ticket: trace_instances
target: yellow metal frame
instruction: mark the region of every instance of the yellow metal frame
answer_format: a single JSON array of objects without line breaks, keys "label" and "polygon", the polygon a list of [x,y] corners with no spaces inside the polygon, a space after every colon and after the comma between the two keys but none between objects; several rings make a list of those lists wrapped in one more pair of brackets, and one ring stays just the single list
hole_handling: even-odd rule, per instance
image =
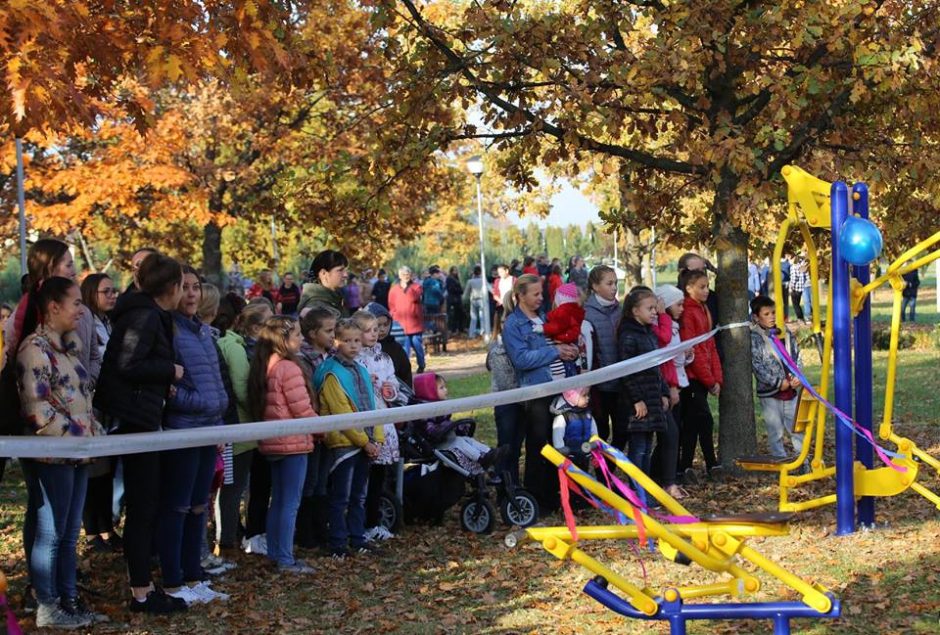
[{"label": "yellow metal frame", "polygon": [[[673,524],[663,523],[645,513],[574,465],[550,446],[546,445],[541,454],[558,467],[565,466],[566,473],[581,487],[637,523],[642,522],[647,535],[657,541],[658,548],[668,558],[674,561],[678,553],[707,570],[727,575],[728,579],[715,583],[685,586],[666,585],[660,594],[648,587],[640,588],[579,548],[578,541],[626,539],[637,539],[637,525],[625,526],[617,525],[577,528],[577,541],[567,527],[534,527],[526,529],[526,535],[561,560],[570,559],[606,580],[625,594],[633,607],[650,616],[658,611],[657,595],[670,601],[722,595],[737,597],[754,593],[760,589],[760,580],[735,562],[739,558],[764,571],[800,594],[804,603],[821,612],[827,612],[832,605],[824,587],[804,580],[767,558],[745,543],[748,537],[788,535],[787,525],[767,523],[729,522],[699,522],[687,524]],[[673,515],[690,516],[690,512],[629,461],[608,453],[604,454]],[[595,436],[591,442],[596,444],[601,440]]]},{"label": "yellow metal frame", "polygon": [[[788,215],[778,233],[773,256],[774,295],[778,328],[785,329],[785,323],[782,273],[780,267],[787,238],[791,230],[799,230],[806,246],[810,272],[812,304],[816,307],[820,307],[818,252],[810,228],[832,229],[829,205],[831,184],[814,177],[797,166],[784,166],[782,173],[788,185]],[[800,454],[788,463],[738,462],[739,466],[748,471],[778,472],[779,485],[779,507],[780,511],[799,512],[835,503],[835,494],[795,502],[790,500],[791,491],[809,482],[831,478],[835,475],[835,468],[826,466],[824,458],[827,413],[811,395],[802,390],[794,430],[804,431],[804,442]],[[823,334],[820,383],[815,390],[824,396],[828,393],[832,353],[832,308],[831,285],[829,285],[825,330],[820,319],[820,311],[813,311],[812,328],[814,335]],[[802,467],[808,462],[811,470],[805,474],[798,474]],[[808,460],[812,450],[812,459]]]},{"label": "yellow metal frame", "polygon": [[[928,465],[940,475],[940,461],[922,450],[912,441],[895,433],[893,425],[893,415],[896,387],[898,353],[901,327],[902,294],[904,287],[902,276],[940,258],[940,248],[935,248],[940,242],[940,231],[908,250],[891,263],[884,274],[866,285],[853,288],[852,295],[853,310],[859,311],[870,294],[885,283],[891,285],[893,298],[890,338],[883,417],[879,429],[879,437],[895,444],[904,458],[896,461],[909,469],[903,473],[881,467],[879,471],[890,470],[892,474],[884,473],[883,483],[876,485],[868,483],[868,489],[883,490],[886,494],[870,493],[864,495],[893,495],[909,487],[940,509],[940,496],[917,481],[919,465],[915,458]],[[855,493],[859,494],[858,484]]]},{"label": "yellow metal frame", "polygon": [[[940,231],[908,250],[893,262],[882,276],[863,286],[852,279],[852,308],[855,316],[861,311],[867,298],[874,290],[887,283],[893,288],[893,304],[884,411],[879,436],[894,443],[902,456],[893,461],[907,468],[904,473],[887,467],[868,470],[860,463],[855,463],[854,490],[855,496],[893,496],[910,488],[926,498],[940,510],[940,496],[916,481],[920,466],[917,460],[931,467],[940,475],[940,461],[925,452],[909,439],[899,436],[894,432],[892,420],[896,383],[902,301],[903,275],[940,258]],[[782,279],[780,264],[787,237],[792,229],[798,228],[805,240],[810,266],[812,305],[819,307],[819,271],[817,250],[810,231],[813,227],[831,230],[831,218],[828,210],[831,185],[809,174],[797,166],[785,166],[781,171],[788,186],[788,215],[780,230],[775,244],[773,268],[777,322],[785,328]],[[807,510],[836,502],[836,495],[832,494],[798,502],[790,502],[791,491],[805,483],[835,476],[835,468],[824,465],[826,411],[817,401],[803,392],[794,429],[805,426],[804,444],[800,455],[788,463],[738,462],[744,470],[777,472],[779,479],[779,510],[795,512]],[[825,330],[820,326],[819,311],[813,311],[813,334],[823,333],[823,347],[821,377],[817,392],[828,395],[832,350],[832,299],[830,290]],[[801,475],[797,473],[808,457],[810,446],[813,450],[810,473]]]}]

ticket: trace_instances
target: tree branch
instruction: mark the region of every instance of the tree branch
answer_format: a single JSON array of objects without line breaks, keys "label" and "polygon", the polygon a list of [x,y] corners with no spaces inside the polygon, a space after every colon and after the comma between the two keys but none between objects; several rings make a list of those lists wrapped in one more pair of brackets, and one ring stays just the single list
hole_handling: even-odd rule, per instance
[{"label": "tree branch", "polygon": [[508,113],[520,115],[531,124],[534,130],[544,133],[563,141],[568,137],[574,137],[579,146],[592,151],[628,159],[642,165],[670,172],[686,174],[703,174],[707,171],[704,166],[650,154],[646,152],[632,149],[600,141],[573,130],[547,122],[540,116],[530,110],[511,103],[491,87],[482,82],[472,71],[464,59],[436,34],[436,28],[430,25],[423,17],[412,0],[402,0],[417,30],[434,45],[450,63],[455,72],[460,74],[475,90],[483,95],[492,103]]}]

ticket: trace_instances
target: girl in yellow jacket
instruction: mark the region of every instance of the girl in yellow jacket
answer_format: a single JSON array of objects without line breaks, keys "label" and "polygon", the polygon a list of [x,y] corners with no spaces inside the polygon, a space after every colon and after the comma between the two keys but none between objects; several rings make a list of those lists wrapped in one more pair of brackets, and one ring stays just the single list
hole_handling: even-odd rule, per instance
[{"label": "girl in yellow jacket", "polygon": [[[329,539],[332,558],[342,561],[351,552],[367,554],[374,550],[365,540],[365,503],[370,465],[379,454],[379,445],[384,439],[381,427],[348,428],[327,433],[325,441],[331,456],[331,488],[329,494],[330,520]],[[322,415],[353,413],[375,409],[373,385],[366,369],[355,361],[361,349],[361,328],[350,318],[339,320],[335,328],[335,353],[320,365],[314,375],[314,385],[318,391]]]}]

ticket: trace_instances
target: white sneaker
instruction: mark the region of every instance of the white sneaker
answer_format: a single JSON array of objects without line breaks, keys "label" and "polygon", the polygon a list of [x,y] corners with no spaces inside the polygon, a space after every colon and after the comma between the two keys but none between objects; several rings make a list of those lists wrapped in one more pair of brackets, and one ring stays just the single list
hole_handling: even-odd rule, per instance
[{"label": "white sneaker", "polygon": [[364,533],[364,539],[368,542],[373,542],[379,539],[379,532],[378,534],[379,527],[372,527],[366,529]]},{"label": "white sneaker", "polygon": [[380,525],[375,528],[376,535],[378,539],[383,541],[391,539],[396,536],[386,528]]},{"label": "white sneaker", "polygon": [[190,588],[191,591],[202,599],[203,603],[208,603],[212,601],[227,601],[230,597],[228,594],[216,591],[211,588],[208,582],[203,581]]},{"label": "white sneaker", "polygon": [[167,591],[166,593],[168,596],[181,599],[189,606],[196,604],[203,604],[208,602],[208,600],[204,600],[201,596],[194,591],[194,587],[184,585],[176,591],[172,592]]},{"label": "white sneaker", "polygon": [[261,534],[253,536],[249,539],[243,541],[243,547],[246,553],[262,555],[267,555],[267,543],[265,534]]}]

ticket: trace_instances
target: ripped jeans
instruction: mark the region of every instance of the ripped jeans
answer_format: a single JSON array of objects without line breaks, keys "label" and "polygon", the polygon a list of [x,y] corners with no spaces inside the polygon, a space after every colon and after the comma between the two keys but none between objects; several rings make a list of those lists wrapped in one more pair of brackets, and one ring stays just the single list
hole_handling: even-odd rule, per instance
[{"label": "ripped jeans", "polygon": [[163,479],[158,519],[157,545],[159,553],[164,586],[171,589],[180,586],[185,582],[201,581],[202,577],[201,558],[202,537],[207,532],[206,515],[210,488],[215,469],[217,451],[215,445],[206,447],[169,450],[161,453],[161,471]]}]

